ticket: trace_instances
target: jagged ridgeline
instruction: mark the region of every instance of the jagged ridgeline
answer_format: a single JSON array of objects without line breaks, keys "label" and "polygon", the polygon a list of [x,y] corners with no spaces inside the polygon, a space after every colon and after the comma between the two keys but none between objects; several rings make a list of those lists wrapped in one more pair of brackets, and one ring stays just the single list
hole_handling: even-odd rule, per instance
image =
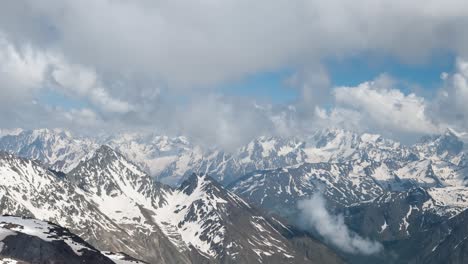
[{"label": "jagged ridgeline", "polygon": [[[64,177],[59,177],[40,163],[5,153],[1,154],[0,160],[1,186],[1,213],[47,220],[68,228],[97,249],[104,251],[122,252],[150,263],[342,263],[342,260],[325,245],[305,235],[287,227],[280,220],[266,216],[257,209],[249,205],[234,193],[228,191],[209,176],[193,174],[177,189],[158,183],[122,155],[107,146],[102,146],[96,150],[90,158],[82,161]],[[11,255],[25,261],[21,256]]]},{"label": "jagged ridgeline", "polygon": [[[0,138],[0,174],[1,213],[46,220],[69,229],[107,258],[106,251],[121,252],[150,263],[443,263],[466,263],[464,238],[468,236],[463,226],[468,203],[467,172],[464,138],[450,130],[443,134],[423,138],[419,143],[409,146],[373,134],[359,134],[342,130],[321,130],[303,139],[291,138],[261,137],[234,151],[225,151],[218,148],[206,149],[191,143],[188,138],[145,134],[123,134],[102,138],[75,138],[67,130],[16,131]],[[296,203],[320,192],[325,199],[330,213],[339,214],[353,233],[382,243],[384,251],[366,256],[344,251],[313,228],[304,232],[298,231],[302,214]],[[124,256],[114,252],[112,256]]]}]

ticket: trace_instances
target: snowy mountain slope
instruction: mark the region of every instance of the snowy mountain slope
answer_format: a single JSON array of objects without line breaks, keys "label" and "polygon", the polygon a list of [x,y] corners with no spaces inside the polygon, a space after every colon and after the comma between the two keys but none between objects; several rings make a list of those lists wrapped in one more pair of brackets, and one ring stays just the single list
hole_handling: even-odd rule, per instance
[{"label": "snowy mountain slope", "polygon": [[107,146],[103,145],[96,151],[92,157],[82,162],[67,176],[70,181],[78,187],[93,204],[114,223],[115,223],[129,235],[128,250],[120,250],[152,262],[175,263],[190,263],[188,255],[189,251],[181,252],[172,244],[154,220],[155,210],[167,203],[167,197],[172,191],[169,187],[155,183],[153,179],[135,165],[127,160],[124,156]]},{"label": "snowy mountain slope", "polygon": [[218,149],[204,152],[199,147],[195,153],[186,149],[157,176],[164,181],[173,184],[194,172],[208,174],[224,184],[230,184],[242,176],[257,170],[266,170],[292,166],[304,163],[318,163],[322,162],[341,163],[365,160],[375,163],[385,163],[392,177],[430,187],[437,186],[460,186],[465,184],[464,175],[468,173],[466,160],[463,150],[463,143],[452,132],[448,131],[442,135],[432,137],[412,146],[405,146],[377,135],[367,134],[359,134],[337,129],[319,131],[303,141],[296,139],[289,139],[273,137],[261,137],[240,148],[231,154]]},{"label": "snowy mountain slope", "polygon": [[40,161],[54,169],[59,171],[68,172],[77,165],[79,161],[83,159],[86,155],[99,146],[92,141],[94,140],[86,139],[74,138],[71,133],[65,130],[57,129],[52,130],[48,129],[39,129],[30,131],[22,131],[17,134],[8,134],[0,137],[0,150],[8,152],[31,159]]},{"label": "snowy mountain slope", "polygon": [[187,156],[191,156],[197,153],[201,155],[202,150],[198,147],[193,145],[184,137],[171,137],[152,134],[127,133],[123,133],[114,136],[110,136],[101,142],[108,145],[125,156],[129,159],[136,163],[148,173],[151,175],[156,176],[160,175],[163,171],[173,164],[178,163],[179,170],[183,160],[188,160]]},{"label": "snowy mountain slope", "polygon": [[223,183],[229,183],[238,177],[253,170],[274,168],[296,164],[306,161],[306,156],[303,150],[304,142],[294,139],[288,139],[272,137],[261,137],[253,141],[233,152],[226,152],[218,148],[206,149],[191,143],[184,137],[170,137],[151,134],[125,133],[98,139],[89,139],[73,138],[69,132],[61,130],[40,129],[31,131],[24,131],[17,135],[4,136],[0,138],[0,149],[21,156],[32,159],[36,159],[50,166],[55,170],[68,172],[73,168],[90,153],[97,149],[98,145],[105,144],[115,149],[140,166],[146,172],[162,181],[175,186],[192,173],[207,173]]},{"label": "snowy mountain slope", "polygon": [[[468,171],[463,150],[465,144],[449,130],[444,134],[426,138],[414,146],[406,147],[376,135],[365,134],[361,135],[339,130],[327,130],[313,135],[304,149],[308,159],[317,161],[322,160],[327,162],[306,163],[276,169],[253,171],[227,186],[233,191],[252,203],[289,218],[293,218],[297,210],[295,206],[298,200],[305,198],[320,190],[330,202],[338,206],[348,206],[370,200],[377,197],[387,191],[406,191],[416,187],[430,188],[440,196],[448,196],[439,200],[453,200],[450,194],[452,190],[457,189],[461,193],[465,193],[465,183]],[[453,207],[453,211],[460,212],[460,207],[452,202],[448,207]]]},{"label": "snowy mountain slope", "polygon": [[[273,170],[277,168],[294,166],[304,163],[353,163],[353,168],[366,167],[374,173],[373,178],[384,188],[392,190],[403,190],[416,186],[430,187],[457,186],[464,186],[468,170],[463,141],[457,137],[457,133],[450,130],[443,134],[423,138],[420,143],[410,146],[405,146],[377,135],[369,134],[361,134],[335,129],[327,129],[318,131],[304,140],[270,137],[261,137],[231,153],[218,149],[206,150],[189,142],[188,138],[180,137],[173,138],[151,134],[126,133],[98,140],[107,143],[145,171],[160,181],[175,185],[193,173],[207,174],[226,185],[234,182],[244,175],[257,170]],[[74,139],[68,132],[59,130],[22,131],[19,135],[0,138],[0,148],[30,158],[40,160],[55,169],[67,171],[78,165],[79,161],[91,156],[97,148],[96,140],[88,139]],[[372,166],[362,165],[363,160],[368,161]],[[369,173],[364,173],[364,178]]]},{"label": "snowy mountain slope", "polygon": [[[59,178],[36,162],[16,157],[10,154],[2,153],[0,157],[0,211],[4,214],[27,216],[50,221],[69,228],[90,243],[100,249],[119,252],[121,251],[137,257],[142,257],[149,260],[156,260],[165,259],[163,254],[168,254],[167,258],[171,260],[181,258],[187,260],[182,254],[170,254],[176,253],[175,248],[171,251],[172,246],[156,227],[148,229],[147,224],[136,217],[142,217],[143,213],[139,215],[130,215],[137,210],[131,211],[128,207],[121,208],[121,212],[113,212],[113,215],[104,210],[105,206],[83,189],[79,188],[66,178]],[[110,205],[128,205],[115,201],[111,201]],[[133,223],[141,224],[135,227]],[[121,217],[117,219],[114,215]],[[142,208],[141,212],[145,212]]]},{"label": "snowy mountain slope", "polygon": [[307,162],[311,163],[324,162],[340,162],[365,158],[380,161],[391,159],[398,161],[402,159],[409,159],[413,158],[410,149],[397,142],[387,139],[375,134],[360,134],[349,131],[334,129],[324,129],[316,132],[305,140],[307,143],[305,149],[307,156]]},{"label": "snowy mountain slope", "polygon": [[[38,163],[3,153],[0,159],[0,210],[4,213],[32,216],[52,221],[68,227],[100,249],[125,252],[132,256],[141,256],[151,262],[157,261],[188,263],[194,262],[227,263],[236,261],[259,262],[296,262],[309,255],[299,248],[271,219],[243,201],[260,206],[274,213],[294,219],[297,202],[320,190],[337,210],[352,211],[358,224],[365,223],[364,227],[353,225],[353,230],[385,242],[405,240],[429,226],[457,216],[468,207],[467,164],[464,141],[453,131],[425,138],[414,146],[405,146],[377,135],[359,134],[341,130],[322,130],[303,140],[268,137],[261,137],[233,152],[228,152],[218,149],[203,150],[182,137],[174,138],[152,135],[128,134],[104,139],[110,146],[97,147],[93,140],[85,140],[90,147],[84,155],[51,155],[66,140],[78,142],[65,133],[62,141],[60,135],[39,137],[44,144],[37,144],[24,139],[13,152],[27,148],[26,156],[47,153],[36,157],[47,160],[53,157],[75,167],[68,175],[52,172]],[[308,240],[307,248],[314,248],[313,252],[323,252],[329,261],[336,260],[322,245]],[[154,177],[173,183],[185,180],[178,189],[154,183]],[[194,171],[209,175],[225,184],[237,195],[227,191],[209,177],[192,175]],[[411,197],[417,196],[419,189],[424,199],[413,202]],[[83,148],[69,147],[64,153],[73,153],[75,149],[83,152]],[[29,132],[21,132],[14,140],[9,136],[5,137],[13,142]],[[391,211],[393,217],[381,218]],[[47,131],[52,134],[60,131]]]},{"label": "snowy mountain slope", "polygon": [[[156,154],[163,162],[158,162],[164,169],[154,175],[164,182],[174,185],[194,173],[208,174],[223,184],[230,184],[242,176],[253,171],[271,169],[296,165],[306,162],[342,162],[364,158],[379,161],[391,159],[397,162],[418,159],[411,149],[404,147],[400,144],[377,135],[365,134],[361,135],[347,131],[339,130],[322,130],[303,140],[292,138],[270,137],[260,137],[254,140],[232,152],[227,152],[218,148],[208,150],[192,145],[185,139],[183,147],[169,147],[178,150],[171,152],[178,154],[169,156]],[[136,149],[143,149],[149,140],[139,140],[141,145]],[[126,154],[128,148],[123,148],[122,151],[126,157],[132,159],[133,154]],[[126,141],[125,145],[134,145],[135,140]],[[144,160],[139,159],[139,164],[149,163]],[[119,144],[114,141],[112,147],[117,148]]]},{"label": "snowy mountain slope", "polygon": [[419,153],[421,157],[429,159],[438,160],[444,160],[452,163],[458,165],[463,157],[464,144],[462,140],[459,138],[457,133],[450,129],[448,129],[444,134],[440,135],[436,135],[423,137],[420,143],[414,145],[414,149]]},{"label": "snowy mountain slope", "polygon": [[442,187],[443,185],[442,181],[435,174],[432,160],[425,160],[410,162],[398,169],[394,172],[399,178],[410,181],[414,181],[417,185],[425,187]]},{"label": "snowy mountain slope", "polygon": [[297,164],[304,161],[305,156],[302,150],[302,146],[303,142],[270,137],[261,137],[240,148],[232,153],[224,151],[218,148],[210,149],[206,149],[189,143],[187,139],[183,137],[170,138],[166,137],[156,136],[144,139],[133,136],[131,137],[127,136],[112,140],[107,144],[120,151],[128,158],[135,161],[155,177],[163,182],[167,183],[174,186],[178,184],[193,173],[210,174],[217,180],[224,183],[229,183],[241,175],[253,170],[259,169],[276,168],[282,166]]},{"label": "snowy mountain slope", "polygon": [[228,188],[248,201],[285,217],[290,218],[294,218],[297,211],[296,203],[300,200],[305,199],[317,192],[321,192],[335,206],[346,206],[375,198],[383,192],[383,188],[376,181],[366,170],[366,161],[359,165],[348,163],[305,163],[301,165],[278,169],[253,172],[228,187]]},{"label": "snowy mountain slope", "polygon": [[28,216],[52,221],[69,228],[101,250],[121,251],[152,263],[240,263],[321,263],[341,263],[341,259],[320,243],[309,238],[304,238],[313,254],[307,254],[295,247],[290,237],[283,235],[284,231],[272,226],[260,211],[251,207],[238,197],[227,191],[220,185],[206,176],[192,176],[177,190],[158,183],[119,153],[107,146],[100,146],[89,159],[83,161],[65,177],[59,177],[36,162],[4,153],[0,159],[0,209],[2,213]]},{"label": "snowy mountain slope", "polygon": [[2,213],[18,215],[22,215],[44,219],[59,223],[65,226],[86,227],[90,228],[92,225],[89,221],[99,221],[100,226],[110,229],[116,229],[115,225],[106,219],[107,217],[93,210],[94,205],[88,202],[86,198],[80,193],[76,191],[73,185],[59,178],[54,174],[36,162],[21,158],[5,153],[0,153],[0,173],[1,177],[0,188],[0,200],[2,205],[1,209]]},{"label": "snowy mountain slope", "polygon": [[[427,137],[413,146],[404,146],[397,142],[372,134],[359,134],[348,131],[333,129],[320,130],[303,140],[291,138],[267,137],[260,137],[232,152],[227,152],[218,148],[208,149],[192,144],[187,137],[170,137],[144,133],[125,133],[98,139],[86,139],[74,138],[67,131],[41,129],[43,130],[24,131],[16,135],[0,137],[0,149],[32,159],[37,159],[47,164],[56,170],[67,172],[78,165],[79,161],[88,157],[102,144],[108,145],[122,154],[152,176],[163,182],[175,186],[193,173],[208,174],[224,184],[230,184],[242,176],[256,170],[274,169],[296,165],[306,162],[311,163],[327,162],[340,163],[364,159],[379,162],[391,163],[392,172],[407,166],[421,167],[425,162],[430,161],[432,169],[442,184],[451,186],[464,184],[464,178],[457,172],[467,167],[463,144],[450,129],[443,135]],[[406,174],[414,168],[409,168],[401,177],[413,177],[412,173]],[[435,184],[422,179],[421,183]]]},{"label": "snowy mountain slope", "polygon": [[28,219],[11,216],[0,216],[0,256],[4,259],[6,258],[19,263],[96,263],[116,263],[103,254],[80,238],[67,230],[57,225],[33,219]]},{"label": "snowy mountain slope", "polygon": [[[137,166],[127,160],[124,156],[103,144],[94,154],[90,159],[83,161],[72,171],[67,176],[70,181],[75,184],[87,193],[96,203],[113,204],[118,201],[106,201],[106,199],[120,199],[124,197],[142,205],[149,209],[152,208],[157,208],[166,202],[166,196],[171,193],[171,188],[160,184],[156,184],[150,177]],[[111,215],[113,214],[110,210],[107,214]],[[109,209],[103,206],[103,210]]]},{"label": "snowy mountain slope", "polygon": [[213,260],[217,263],[337,263],[341,262],[338,257],[316,242],[309,240],[310,248],[322,253],[311,259],[295,247],[281,231],[275,227],[258,210],[252,207],[236,195],[227,191],[220,185],[208,176],[193,174],[176,190],[167,198],[168,204],[156,211],[156,215],[165,233],[178,233],[183,243],[173,239],[173,243],[182,247],[196,248],[201,254]]},{"label": "snowy mountain slope", "polygon": [[[357,263],[446,263],[464,263],[468,260],[466,253],[467,246],[466,239],[468,235],[467,224],[468,220],[466,206],[466,195],[463,202],[458,202],[458,212],[452,211],[453,207],[446,207],[457,199],[445,201],[439,199],[446,199],[445,195],[437,196],[432,192],[443,190],[447,188],[432,188],[427,191],[422,188],[415,188],[407,192],[395,193],[387,193],[372,201],[349,207],[344,210],[346,223],[356,232],[380,241],[384,244],[385,250],[382,255],[375,258],[370,262],[363,258],[355,258],[350,262]],[[450,196],[461,198],[460,194],[450,192]]]},{"label": "snowy mountain slope", "polygon": [[[123,155],[106,146],[102,146],[95,153],[93,157],[83,162],[68,175],[69,179],[85,192],[87,197],[95,203],[97,207],[117,223],[138,238],[142,238],[154,236],[168,238],[171,244],[164,244],[168,251],[174,247],[180,252],[200,261],[209,261],[215,263],[262,263],[296,263],[311,262],[293,248],[289,241],[276,230],[267,224],[266,220],[257,212],[235,195],[224,190],[222,186],[205,176],[199,176],[193,175],[178,188],[174,190],[164,185],[152,183],[152,179],[135,165],[127,160]],[[238,221],[244,218],[239,216],[249,217],[246,223]],[[250,227],[250,232],[239,234],[241,230],[248,231]],[[262,240],[258,240],[258,236],[263,237],[267,243]],[[285,258],[284,253],[291,257]],[[245,240],[250,237],[250,242]],[[327,253],[332,256],[331,252]]]},{"label": "snowy mountain slope", "polygon": [[[342,162],[360,159],[367,159],[375,161],[391,160],[396,163],[401,164],[428,158],[428,151],[422,148],[430,149],[429,145],[437,144],[430,141],[410,147],[406,147],[397,142],[386,139],[378,135],[368,134],[359,134],[347,131],[334,129],[335,130],[322,130],[303,140],[291,138],[267,137],[260,137],[231,153],[219,149],[204,151],[198,150],[196,155],[188,154],[191,149],[195,148],[188,143],[184,145],[183,151],[179,149],[178,153],[185,153],[174,160],[185,160],[185,166],[177,165],[177,173],[171,169],[161,172],[161,178],[170,177],[171,173],[178,175],[195,172],[207,173],[224,183],[230,183],[241,175],[256,170],[270,169],[289,166],[307,162],[311,163],[322,162]],[[454,139],[442,140],[436,137],[432,138],[440,145]],[[449,139],[451,134],[447,132]],[[128,154],[128,158],[132,159]]]}]

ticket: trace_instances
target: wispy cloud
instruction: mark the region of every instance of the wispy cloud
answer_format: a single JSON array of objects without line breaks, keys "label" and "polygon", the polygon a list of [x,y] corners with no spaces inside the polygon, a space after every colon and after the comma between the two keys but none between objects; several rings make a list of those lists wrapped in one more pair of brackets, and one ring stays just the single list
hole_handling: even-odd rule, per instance
[{"label": "wispy cloud", "polygon": [[326,209],[326,201],[320,193],[315,193],[310,199],[304,200],[298,202],[298,207],[301,213],[301,223],[307,228],[311,228],[318,232],[324,239],[345,252],[356,254],[362,254],[367,255],[376,254],[383,250],[383,246],[379,243],[360,236],[349,229],[344,222],[344,219],[342,215],[333,215]]}]

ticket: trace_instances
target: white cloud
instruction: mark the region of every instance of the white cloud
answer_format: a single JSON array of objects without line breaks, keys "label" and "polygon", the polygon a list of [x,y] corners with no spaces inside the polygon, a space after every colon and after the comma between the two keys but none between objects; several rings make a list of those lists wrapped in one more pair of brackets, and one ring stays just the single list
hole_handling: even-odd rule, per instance
[{"label": "white cloud", "polygon": [[352,109],[341,107],[335,107],[329,110],[319,107],[315,109],[313,124],[318,127],[325,128],[340,128],[349,130],[354,131],[368,131],[369,129],[366,123],[365,115],[358,111]]},{"label": "white cloud", "polygon": [[[0,10],[0,30],[5,41],[0,43],[0,95],[11,105],[19,105],[13,109],[0,108],[6,118],[17,111],[17,122],[27,122],[24,111],[36,108],[28,105],[45,85],[71,98],[80,100],[97,115],[103,126],[117,123],[123,128],[156,127],[181,133],[192,133],[199,137],[232,145],[262,133],[296,134],[320,124],[336,125],[394,133],[429,133],[437,131],[448,121],[457,123],[462,128],[467,122],[463,110],[463,73],[445,77],[448,86],[457,87],[443,89],[436,104],[415,94],[404,94],[390,84],[366,82],[356,87],[339,87],[332,93],[326,70],[320,64],[328,58],[345,59],[363,54],[373,54],[378,57],[397,57],[405,63],[420,63],[429,58],[434,51],[445,51],[463,56],[468,54],[468,37],[464,33],[468,23],[468,6],[460,0],[437,1],[369,0],[348,1],[344,0],[318,1],[301,0],[293,2],[274,0],[177,1],[69,0],[19,0],[2,3]],[[273,117],[261,114],[247,106],[250,102],[233,102],[237,99],[216,101],[213,90],[201,90],[259,73],[286,69],[298,72],[290,81],[299,90],[300,100],[294,112],[272,113]],[[448,103],[450,107],[457,107],[457,117],[453,118],[443,109]],[[204,122],[206,129],[201,129],[200,122]],[[452,99],[444,99],[444,94]],[[22,95],[21,99],[11,100]]]},{"label": "white cloud", "polygon": [[95,112],[90,109],[86,108],[82,108],[84,109],[72,109],[68,111],[66,111],[62,112],[63,116],[69,124],[74,124],[74,125],[88,128],[92,127],[96,127],[98,123],[98,118]]},{"label": "white cloud", "polygon": [[228,150],[232,150],[259,135],[266,135],[274,133],[274,124],[269,118],[268,112],[257,108],[252,103],[225,97],[208,95],[196,97],[184,106],[179,108],[174,112],[169,114],[165,118],[159,119],[163,122],[167,122],[173,132],[188,135],[210,147],[217,145],[222,147]]},{"label": "white cloud", "polygon": [[53,78],[59,85],[65,89],[71,90],[78,94],[83,95],[87,94],[91,90],[96,86],[97,81],[97,77],[95,72],[84,67],[77,65],[69,65],[61,63],[55,67],[51,74]]},{"label": "white cloud", "polygon": [[[439,131],[439,127],[435,125],[426,114],[426,110],[428,102],[422,97],[420,97],[413,93],[405,94],[400,90],[395,88],[395,82],[387,76],[381,76],[375,80],[362,83],[355,87],[338,87],[334,89],[335,109],[328,115],[322,111],[321,118],[336,120],[339,122],[357,122],[356,127],[360,126],[369,129],[377,130],[382,132],[386,131],[392,133],[403,133],[426,134],[435,133]],[[340,119],[340,114],[343,115]]]},{"label": "white cloud", "polygon": [[309,112],[314,110],[317,106],[322,105],[327,102],[330,98],[330,94],[331,82],[329,78],[328,74],[325,69],[321,66],[307,66],[298,72],[294,73],[290,78],[285,81],[290,86],[297,89],[299,92],[299,106],[300,110]]},{"label": "white cloud", "polygon": [[51,74],[55,82],[63,89],[67,92],[73,95],[78,95],[86,98],[96,106],[106,112],[121,113],[125,113],[132,110],[132,106],[127,102],[114,98],[108,94],[108,90],[102,86],[95,71],[79,65],[71,65],[62,62],[58,66],[57,64]]},{"label": "white cloud", "polygon": [[112,97],[109,93],[109,89],[103,86],[98,77],[95,71],[81,65],[73,65],[66,62],[62,55],[50,51],[35,49],[29,45],[15,46],[7,39],[0,34],[0,84],[2,88],[0,91],[4,95],[0,97],[11,103],[16,103],[15,100],[29,100],[42,91],[45,87],[50,85],[49,78],[53,79],[59,86],[58,92],[67,94],[72,97],[79,96],[89,101],[97,107],[106,112],[124,113],[129,111],[133,108],[129,103]]},{"label": "white cloud", "polygon": [[468,61],[462,58],[458,58],[456,62],[455,72],[452,74],[445,74],[443,79],[444,81],[444,85],[438,92],[437,96],[430,106],[428,113],[434,121],[434,122],[442,124],[448,124],[453,127],[464,131],[468,130]]},{"label": "white cloud", "polygon": [[[446,50],[459,54],[467,53],[468,39],[463,33],[468,23],[468,8],[463,1],[456,0],[440,1],[410,1],[360,0],[351,2],[344,0],[316,1],[300,0],[293,3],[279,0],[267,1],[229,0],[221,1],[148,1],[144,0],[132,1],[90,0],[77,1],[49,0],[43,1],[19,0],[2,4],[0,16],[0,26],[14,39],[58,48],[71,62],[91,66],[102,72],[112,72],[156,79],[175,86],[197,87],[241,77],[252,73],[305,65],[312,63],[318,64],[321,58],[353,56],[362,52],[370,52],[398,57],[411,62],[423,60],[436,50]],[[22,16],[16,16],[18,10],[22,10]]]},{"label": "white cloud", "polygon": [[300,219],[306,228],[312,228],[316,231],[327,241],[345,252],[357,254],[370,255],[379,253],[384,247],[379,243],[362,237],[349,230],[345,223],[342,215],[332,215],[327,211],[325,199],[317,192],[310,199],[299,201],[298,206],[301,212]]},{"label": "white cloud", "polygon": [[35,52],[30,45],[26,45],[22,47],[17,47],[6,40],[0,32],[0,100],[7,104],[13,98],[18,97],[22,99],[30,97],[31,93],[40,88],[40,84],[43,82],[45,73],[48,66],[48,57],[44,54]]}]

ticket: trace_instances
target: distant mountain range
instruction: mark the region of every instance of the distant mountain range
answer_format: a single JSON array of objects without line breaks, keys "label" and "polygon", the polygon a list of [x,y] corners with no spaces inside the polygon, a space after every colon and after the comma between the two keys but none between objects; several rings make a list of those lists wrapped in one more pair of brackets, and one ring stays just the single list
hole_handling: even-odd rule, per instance
[{"label": "distant mountain range", "polygon": [[[468,248],[464,248],[468,232],[464,226],[468,204],[468,166],[463,135],[451,130],[441,135],[427,136],[410,146],[372,134],[362,134],[336,129],[320,130],[306,138],[260,137],[234,151],[226,151],[215,147],[207,149],[192,143],[189,138],[135,133],[96,138],[74,137],[64,129],[2,131],[0,138],[0,190],[0,213],[46,220],[70,229],[99,250],[125,253],[151,263],[376,263],[447,263],[468,263]],[[355,233],[382,243],[385,250],[372,256],[346,253],[315,230],[300,231],[298,202],[320,192],[325,198],[330,212],[343,215],[345,223]]]}]

